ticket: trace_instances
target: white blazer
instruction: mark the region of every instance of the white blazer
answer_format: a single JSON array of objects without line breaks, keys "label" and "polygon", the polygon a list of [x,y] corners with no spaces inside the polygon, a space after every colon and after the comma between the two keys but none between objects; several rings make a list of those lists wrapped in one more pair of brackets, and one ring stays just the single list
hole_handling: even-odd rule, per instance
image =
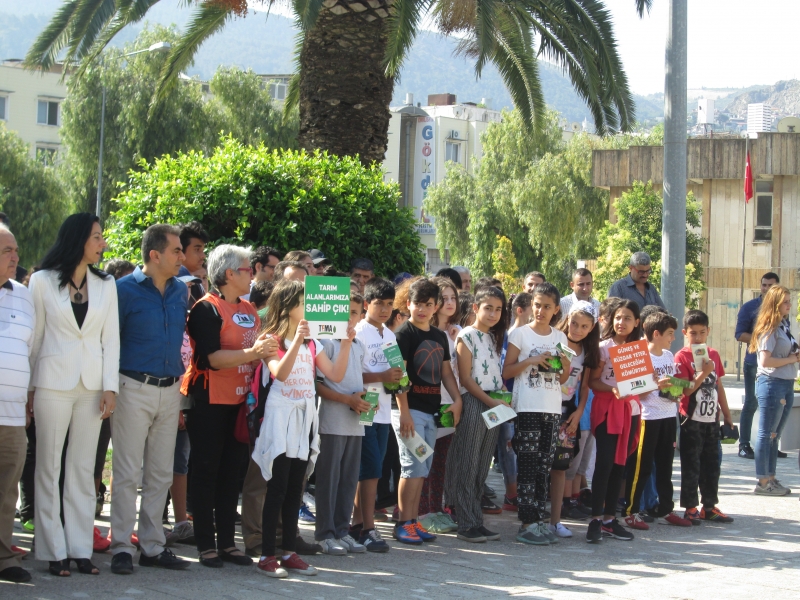
[{"label": "white blazer", "polygon": [[30,279],[29,287],[33,300],[36,313],[36,323],[31,359],[31,388],[41,388],[66,391],[74,389],[80,380],[88,390],[119,391],[119,379],[120,333],[116,283],[113,277],[103,279],[87,270],[88,310],[82,328],[79,328],[72,310],[69,287],[60,288],[57,271],[47,270],[34,273]]}]

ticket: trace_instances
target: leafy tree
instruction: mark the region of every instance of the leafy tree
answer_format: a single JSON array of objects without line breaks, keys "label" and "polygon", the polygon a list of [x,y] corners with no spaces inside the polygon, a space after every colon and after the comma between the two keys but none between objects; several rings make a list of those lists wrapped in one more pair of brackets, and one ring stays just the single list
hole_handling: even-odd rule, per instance
[{"label": "leafy tree", "polygon": [[497,244],[492,253],[492,263],[495,270],[494,277],[502,282],[503,288],[507,294],[517,291],[521,287],[518,275],[518,268],[511,241],[507,238],[503,236],[497,236]]},{"label": "leafy tree", "polygon": [[280,110],[275,107],[264,82],[261,77],[251,70],[244,71],[236,67],[220,67],[209,83],[212,96],[206,105],[206,109],[211,112],[211,117],[217,124],[216,131],[224,131],[245,144],[256,146],[263,143],[267,148],[297,148],[298,120],[296,111],[292,112],[284,124]]},{"label": "leafy tree", "polygon": [[116,201],[119,207],[106,229],[112,255],[137,260],[143,231],[151,224],[162,222],[175,223],[197,220],[203,223],[214,241],[258,245],[267,244],[284,250],[320,248],[335,265],[345,267],[355,257],[367,257],[374,261],[377,274],[391,276],[402,271],[421,273],[423,265],[423,252],[411,210],[398,207],[399,191],[397,184],[384,184],[380,166],[364,167],[353,157],[336,158],[324,153],[287,150],[269,150],[263,145],[253,149],[227,136],[210,156],[193,151],[160,158],[151,164],[141,163],[139,170],[131,173],[129,182]]},{"label": "leafy tree", "polygon": [[144,50],[156,42],[178,43],[179,35],[174,29],[156,26],[144,30],[133,43],[120,50],[110,49],[97,62],[86,65],[84,75],[68,79],[68,92],[63,109],[62,139],[66,148],[67,185],[72,197],[82,209],[95,212],[102,95],[103,86],[106,90],[106,103],[103,166],[103,206],[111,210],[110,200],[118,193],[117,184],[126,180],[130,170],[135,169],[141,160],[150,161],[161,155],[190,150],[210,151],[218,141],[220,132],[230,133],[245,143],[255,145],[263,143],[268,147],[296,147],[297,116],[284,123],[281,114],[274,106],[261,80],[255,73],[235,68],[220,69],[210,81],[211,98],[205,101],[200,81],[184,80],[155,105],[149,106],[150,99],[155,92],[165,56],[146,52],[127,57],[123,54]]},{"label": "leafy tree", "polygon": [[[594,273],[594,288],[597,297],[604,298],[612,283],[628,274],[628,265],[631,254],[638,251],[645,251],[651,256],[653,273],[649,281],[660,289],[663,202],[661,196],[653,187],[652,183],[634,182],[632,189],[624,193],[615,203],[618,219],[617,223],[607,223],[598,235],[598,266]],[[691,191],[687,196],[686,267],[686,306],[692,308],[697,308],[700,293],[705,289],[701,254],[707,242],[696,230],[700,228],[701,208]]]},{"label": "leafy tree", "polygon": [[6,129],[4,124],[0,122],[0,209],[8,215],[11,222],[11,227],[20,248],[20,261],[25,266],[33,265],[41,258],[55,239],[57,231],[63,220],[71,211],[71,205],[65,201],[65,196],[54,166],[44,164],[41,160],[31,158],[28,146],[14,133]]},{"label": "leafy tree", "polygon": [[591,151],[598,144],[585,135],[577,135],[564,144],[556,113],[549,111],[543,131],[532,136],[526,131],[521,114],[504,112],[502,123],[492,124],[481,138],[484,154],[473,175],[468,174],[460,165],[449,164],[444,182],[429,188],[424,210],[436,219],[437,243],[441,249],[449,248],[452,261],[467,265],[477,275],[493,274],[492,257],[498,235],[507,237],[512,243],[520,269],[519,274],[535,269],[544,271],[556,285],[565,289],[577,258],[594,255],[597,234],[607,216],[607,193],[591,186]]},{"label": "leafy tree", "polygon": [[[338,155],[360,155],[364,164],[382,160],[387,145],[390,102],[395,80],[426,14],[432,13],[440,33],[459,35],[459,52],[475,60],[476,77],[488,62],[495,64],[527,126],[540,129],[544,126],[545,106],[540,80],[538,57],[542,54],[567,72],[578,94],[587,104],[599,133],[630,129],[635,123],[633,98],[618,54],[610,16],[602,0],[477,0],[471,3],[448,0],[372,0],[367,3],[354,0],[292,0],[291,4],[301,30],[297,46],[299,77],[294,80],[287,106],[300,105],[300,147],[322,149]],[[95,58],[124,26],[140,21],[159,0],[72,0],[65,3],[33,45],[25,59],[28,66],[47,69],[64,50],[67,62]],[[200,45],[235,16],[246,14],[247,0],[192,0],[197,10],[182,38],[173,48],[161,72],[160,96],[177,83],[181,71],[189,64]],[[640,16],[652,0],[635,0]]]}]

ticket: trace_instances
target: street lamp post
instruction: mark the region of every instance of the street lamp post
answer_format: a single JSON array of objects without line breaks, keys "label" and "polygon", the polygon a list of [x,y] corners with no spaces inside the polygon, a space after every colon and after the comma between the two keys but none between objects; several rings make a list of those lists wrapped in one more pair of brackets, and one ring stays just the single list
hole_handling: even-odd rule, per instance
[{"label": "street lamp post", "polygon": [[[106,102],[106,88],[103,84],[102,93],[101,118],[100,129],[99,154],[98,163],[97,191],[96,206],[96,215],[102,220],[102,175],[103,161],[104,139],[104,126]],[[170,42],[158,42],[145,49],[132,52],[122,55],[122,59],[135,55],[145,53],[161,53],[168,52],[171,48]]]}]

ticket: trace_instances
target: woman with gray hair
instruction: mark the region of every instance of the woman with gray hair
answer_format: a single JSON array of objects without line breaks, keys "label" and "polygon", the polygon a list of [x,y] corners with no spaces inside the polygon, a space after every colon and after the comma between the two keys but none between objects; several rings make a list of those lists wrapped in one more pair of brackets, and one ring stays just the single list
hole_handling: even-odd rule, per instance
[{"label": "woman with gray hair", "polygon": [[220,245],[211,252],[207,261],[209,282],[213,290],[196,303],[190,312],[187,327],[193,352],[192,360],[184,378],[182,393],[189,396],[194,406],[187,424],[192,450],[192,466],[191,491],[196,542],[202,566],[220,568],[225,561],[241,565],[252,565],[252,560],[236,548],[234,540],[235,519],[239,492],[237,482],[240,465],[246,460],[247,446],[235,440],[234,430],[241,403],[245,402],[257,360],[274,356],[277,352],[277,342],[266,336],[259,336],[260,322],[255,307],[239,298],[249,292],[252,275],[249,249],[230,245]]}]

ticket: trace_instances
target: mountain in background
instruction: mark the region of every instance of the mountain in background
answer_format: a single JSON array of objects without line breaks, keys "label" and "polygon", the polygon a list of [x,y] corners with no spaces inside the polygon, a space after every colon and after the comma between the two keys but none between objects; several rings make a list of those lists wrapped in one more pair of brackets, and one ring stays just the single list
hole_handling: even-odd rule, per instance
[{"label": "mountain in background", "polygon": [[774,114],[783,114],[800,115],[800,80],[792,80],[780,81],[773,85],[760,87],[738,95],[727,105],[727,111],[732,114],[746,115],[748,103],[765,103],[771,106]]},{"label": "mountain in background", "polygon": [[[425,105],[429,94],[454,93],[460,101],[480,102],[484,98],[491,99],[491,108],[512,107],[512,101],[497,70],[490,64],[484,69],[480,80],[476,80],[473,65],[463,58],[453,56],[456,40],[423,30],[416,38],[395,88],[393,105],[402,105],[407,92],[413,93],[415,101]],[[292,58],[297,31],[291,19],[262,12],[252,12],[245,18],[233,19],[216,35],[208,40],[198,52],[193,66],[186,71],[188,75],[208,80],[220,65],[249,68],[260,74],[286,74],[295,71]],[[0,59],[22,58],[64,0],[0,0]],[[569,121],[591,120],[591,114],[560,69],[541,61],[540,74],[546,102]],[[193,11],[174,0],[163,0],[147,13],[147,21],[167,25],[173,24],[180,29],[185,27]],[[637,116],[640,123],[652,123],[663,115],[663,103],[641,96],[635,96]],[[133,40],[143,27],[144,23],[123,30],[115,39],[114,46]]]}]

